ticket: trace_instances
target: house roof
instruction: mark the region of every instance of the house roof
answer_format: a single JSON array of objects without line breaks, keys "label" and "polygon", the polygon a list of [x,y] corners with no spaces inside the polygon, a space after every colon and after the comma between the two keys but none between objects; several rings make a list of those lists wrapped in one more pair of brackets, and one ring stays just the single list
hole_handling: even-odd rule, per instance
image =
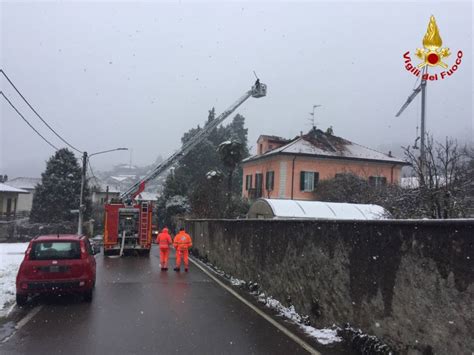
[{"label": "house roof", "polygon": [[100,179],[94,176],[93,176],[90,181],[90,185],[98,192],[106,192],[107,190],[107,185],[109,188],[109,193],[119,193],[121,192],[118,186],[115,184],[106,183]]},{"label": "house roof", "polygon": [[19,189],[15,187],[2,183],[0,183],[0,192],[20,193],[29,193],[28,191],[21,189]]},{"label": "house roof", "polygon": [[37,185],[41,182],[41,178],[23,177],[18,177],[7,181],[7,185],[14,187],[27,190],[31,190],[35,189],[36,185]]},{"label": "house roof", "polygon": [[111,185],[106,184],[101,182],[101,183],[97,185],[97,184],[93,186],[97,189],[98,189],[98,192],[103,192],[103,193],[107,192],[107,185],[109,188],[108,193],[119,193],[121,192],[119,188],[117,186]]},{"label": "house roof", "polygon": [[128,179],[132,180],[136,178],[136,175],[120,175],[118,176],[110,176],[110,178],[120,182],[122,182]]},{"label": "house roof", "polygon": [[272,199],[259,199],[254,204],[261,203],[268,204],[273,213],[273,218],[300,218],[323,219],[365,220],[371,220],[386,219],[390,216],[389,212],[379,205],[367,204],[336,203],[332,202],[310,201],[294,200]]},{"label": "house roof", "polygon": [[372,149],[352,142],[337,136],[326,133],[318,129],[313,129],[307,134],[296,138],[283,146],[259,155],[255,155],[241,161],[244,163],[280,154],[301,155],[324,158],[345,159],[356,160],[373,161],[403,165],[410,165],[401,159],[377,151]]}]

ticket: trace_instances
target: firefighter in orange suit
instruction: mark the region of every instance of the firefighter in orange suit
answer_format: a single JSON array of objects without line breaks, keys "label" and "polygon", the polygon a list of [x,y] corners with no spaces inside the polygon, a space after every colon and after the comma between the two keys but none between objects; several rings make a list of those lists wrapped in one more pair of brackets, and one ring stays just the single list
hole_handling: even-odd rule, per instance
[{"label": "firefighter in orange suit", "polygon": [[192,246],[192,242],[191,238],[184,230],[184,228],[180,228],[179,233],[175,236],[174,241],[174,246],[176,250],[176,266],[174,270],[180,272],[181,261],[182,257],[184,260],[185,272],[188,272],[189,265],[189,261],[188,256],[189,250]]},{"label": "firefighter in orange suit", "polygon": [[172,240],[167,228],[165,227],[158,235],[156,239],[156,243],[159,244],[160,252],[160,262],[161,270],[163,271],[167,271],[168,269],[168,261],[170,249],[170,247],[172,244]]}]

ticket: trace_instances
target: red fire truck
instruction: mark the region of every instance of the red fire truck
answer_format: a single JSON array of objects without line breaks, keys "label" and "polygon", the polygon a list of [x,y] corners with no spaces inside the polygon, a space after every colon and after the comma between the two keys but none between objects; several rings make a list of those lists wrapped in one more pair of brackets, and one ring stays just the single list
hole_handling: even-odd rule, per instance
[{"label": "red fire truck", "polygon": [[266,96],[267,86],[258,80],[242,97],[241,97],[225,111],[221,115],[209,122],[181,147],[181,149],[159,164],[142,179],[129,188],[129,189],[120,195],[120,199],[105,205],[104,242],[104,255],[117,254],[122,255],[126,251],[135,251],[143,255],[149,255],[152,242],[152,222],[153,204],[146,202],[139,202],[135,201],[135,197],[143,191],[147,182],[166,172],[197,145],[202,141],[243,103],[250,97],[258,98]]}]

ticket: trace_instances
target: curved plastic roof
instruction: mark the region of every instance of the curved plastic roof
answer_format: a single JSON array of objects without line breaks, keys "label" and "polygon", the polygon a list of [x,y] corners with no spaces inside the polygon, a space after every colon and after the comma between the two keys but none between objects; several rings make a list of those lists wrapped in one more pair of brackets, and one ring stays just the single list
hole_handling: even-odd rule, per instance
[{"label": "curved plastic roof", "polygon": [[259,201],[265,201],[271,208],[275,218],[307,218],[330,219],[371,220],[386,219],[390,217],[389,212],[379,205],[367,204],[336,203],[332,202],[310,201],[294,200],[272,199],[259,199]]}]

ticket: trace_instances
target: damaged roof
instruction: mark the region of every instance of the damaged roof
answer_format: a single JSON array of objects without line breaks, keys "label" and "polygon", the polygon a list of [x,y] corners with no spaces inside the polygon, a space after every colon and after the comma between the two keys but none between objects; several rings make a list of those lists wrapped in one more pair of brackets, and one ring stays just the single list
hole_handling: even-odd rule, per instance
[{"label": "damaged roof", "polygon": [[287,144],[278,148],[259,155],[255,155],[241,161],[244,163],[273,156],[280,154],[293,155],[301,155],[324,158],[347,159],[355,160],[374,161],[404,165],[410,165],[401,159],[352,142],[345,139],[322,131],[314,128],[311,131],[304,135],[298,137],[292,140]]}]

